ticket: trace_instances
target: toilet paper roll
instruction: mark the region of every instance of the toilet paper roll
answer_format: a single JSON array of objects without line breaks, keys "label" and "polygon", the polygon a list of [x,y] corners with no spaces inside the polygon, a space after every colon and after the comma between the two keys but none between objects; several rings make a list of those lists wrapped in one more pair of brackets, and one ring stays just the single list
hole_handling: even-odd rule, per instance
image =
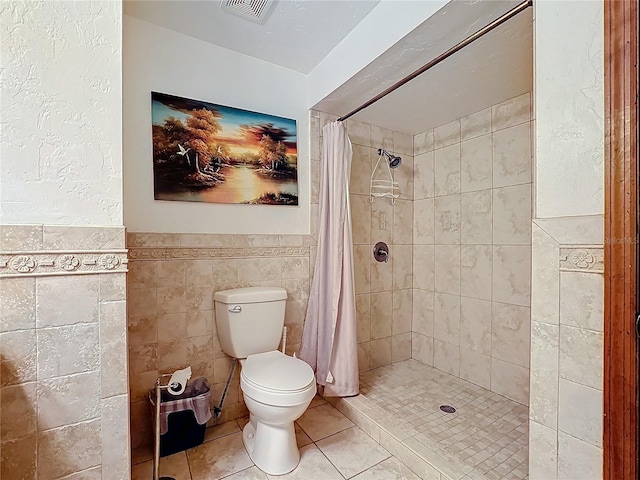
[{"label": "toilet paper roll", "polygon": [[186,388],[187,382],[191,377],[192,374],[191,367],[187,367],[187,368],[180,370],[175,371],[171,376],[169,381],[167,390],[171,394],[175,396],[182,394]]}]

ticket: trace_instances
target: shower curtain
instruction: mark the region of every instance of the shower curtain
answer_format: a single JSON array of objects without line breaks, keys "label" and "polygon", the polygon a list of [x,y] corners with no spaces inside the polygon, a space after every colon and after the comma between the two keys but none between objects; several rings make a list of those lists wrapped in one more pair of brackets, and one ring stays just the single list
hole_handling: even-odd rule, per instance
[{"label": "shower curtain", "polygon": [[324,126],[319,205],[318,240],[316,261],[299,357],[309,364],[315,371],[317,382],[324,387],[324,396],[351,396],[359,393],[357,350],[357,336],[350,207],[349,202],[349,180],[352,150],[343,122],[334,122]]}]

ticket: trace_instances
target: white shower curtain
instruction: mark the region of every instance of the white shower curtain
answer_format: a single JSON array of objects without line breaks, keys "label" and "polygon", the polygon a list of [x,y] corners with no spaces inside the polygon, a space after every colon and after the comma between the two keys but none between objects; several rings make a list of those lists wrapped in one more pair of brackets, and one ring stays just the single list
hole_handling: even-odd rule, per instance
[{"label": "white shower curtain", "polygon": [[318,236],[317,254],[313,279],[299,356],[314,369],[318,383],[324,386],[324,394],[330,396],[351,396],[359,393],[357,350],[357,335],[350,208],[349,203],[349,181],[352,153],[351,143],[346,133],[346,126],[341,122],[334,122],[324,126],[319,205]]}]

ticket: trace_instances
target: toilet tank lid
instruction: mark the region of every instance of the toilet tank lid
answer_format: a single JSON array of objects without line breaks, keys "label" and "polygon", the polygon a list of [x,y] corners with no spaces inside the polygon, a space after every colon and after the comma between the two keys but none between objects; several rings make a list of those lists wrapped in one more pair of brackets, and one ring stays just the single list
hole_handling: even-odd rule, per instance
[{"label": "toilet tank lid", "polygon": [[285,289],[280,287],[246,287],[219,291],[214,294],[214,300],[221,303],[225,304],[254,303],[271,301],[286,300],[287,298],[287,293]]}]

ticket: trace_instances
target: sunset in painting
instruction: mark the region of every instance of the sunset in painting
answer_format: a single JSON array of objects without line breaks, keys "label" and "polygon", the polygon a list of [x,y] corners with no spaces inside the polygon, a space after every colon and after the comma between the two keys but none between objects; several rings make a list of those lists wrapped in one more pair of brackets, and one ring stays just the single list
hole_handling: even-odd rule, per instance
[{"label": "sunset in painting", "polygon": [[194,100],[152,92],[154,190],[155,200],[166,200],[256,204],[298,205],[297,173],[297,140],[295,120]]}]

